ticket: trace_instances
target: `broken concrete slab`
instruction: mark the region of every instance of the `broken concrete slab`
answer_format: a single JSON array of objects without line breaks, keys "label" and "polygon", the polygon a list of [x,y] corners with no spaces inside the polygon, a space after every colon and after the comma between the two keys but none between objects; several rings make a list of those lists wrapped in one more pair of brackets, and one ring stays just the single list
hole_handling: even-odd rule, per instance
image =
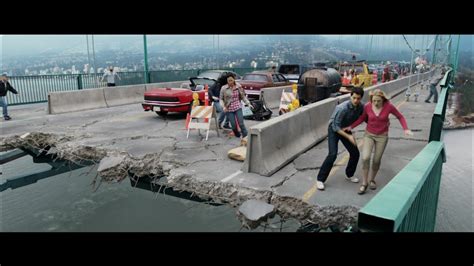
[{"label": "broken concrete slab", "polygon": [[136,158],[140,158],[148,154],[161,154],[165,150],[172,150],[175,143],[175,139],[166,137],[162,138],[142,139],[133,139],[125,138],[127,139],[114,140],[111,144],[104,146],[107,148],[126,152],[132,157]]},{"label": "broken concrete slab", "polygon": [[278,172],[269,177],[263,176],[257,174],[251,173],[244,173],[239,170],[239,174],[230,179],[229,178],[230,176],[220,181],[222,182],[226,182],[249,188],[260,191],[273,191],[277,187],[282,185],[293,175],[297,172],[297,171],[292,164],[288,164]]},{"label": "broken concrete slab", "polygon": [[125,161],[125,156],[121,155],[123,156],[112,156],[103,158],[100,162],[97,171],[99,172],[111,169],[112,168],[116,167],[123,163],[124,159]]},{"label": "broken concrete slab", "polygon": [[264,221],[274,214],[275,207],[272,205],[265,202],[258,200],[253,199],[245,201],[239,208],[238,212],[243,219],[244,217],[245,224],[251,228],[255,228],[259,225],[261,221]]},{"label": "broken concrete slab", "polygon": [[313,186],[316,181],[316,176],[319,170],[307,170],[303,171],[299,171],[283,184],[275,189],[275,194],[281,196],[298,198],[299,199],[303,199],[304,194]]},{"label": "broken concrete slab", "polygon": [[[220,159],[216,155],[216,154],[207,149],[200,149],[179,149],[171,151],[164,151],[161,157],[161,161],[166,162],[170,162],[174,163],[178,165],[184,165],[191,164],[196,162],[205,161],[216,161]],[[215,165],[214,165],[213,169],[216,170]]]}]

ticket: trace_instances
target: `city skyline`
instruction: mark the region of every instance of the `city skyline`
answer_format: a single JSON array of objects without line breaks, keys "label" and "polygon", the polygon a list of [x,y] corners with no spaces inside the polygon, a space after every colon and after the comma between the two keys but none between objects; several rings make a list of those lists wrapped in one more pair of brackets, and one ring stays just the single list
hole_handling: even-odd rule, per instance
[{"label": "city skyline", "polygon": [[[401,35],[241,35],[147,35],[148,43],[148,62],[150,70],[178,70],[212,68],[255,67],[264,67],[286,63],[310,63],[315,61],[348,60],[354,53],[359,59],[378,60],[409,60],[411,52]],[[95,35],[95,45],[92,45],[91,36],[81,35],[32,35],[28,36],[2,35],[2,70],[17,75],[72,74],[85,73],[93,69],[100,73],[108,66],[113,65],[120,71],[143,71],[143,35]],[[406,36],[411,46],[418,49],[432,45],[435,35],[411,36]],[[472,34],[461,38],[460,48],[472,46]],[[36,52],[19,53],[32,45],[28,40],[35,39]],[[51,41],[55,44],[44,48]],[[86,41],[89,40],[89,48]]]}]

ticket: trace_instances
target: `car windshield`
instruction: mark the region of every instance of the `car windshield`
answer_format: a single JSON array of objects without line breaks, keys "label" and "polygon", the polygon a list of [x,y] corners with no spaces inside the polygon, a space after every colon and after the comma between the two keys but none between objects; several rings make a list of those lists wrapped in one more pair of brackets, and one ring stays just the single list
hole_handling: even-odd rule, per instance
[{"label": "car windshield", "polygon": [[299,65],[281,65],[278,71],[279,73],[286,74],[299,74]]},{"label": "car windshield", "polygon": [[200,77],[204,77],[212,79],[217,80],[221,74],[221,72],[207,71],[202,73],[198,76]]},{"label": "car windshield", "polygon": [[244,74],[243,80],[256,81],[260,81],[267,82],[268,80],[267,81],[267,77],[266,75],[256,74],[246,74],[245,76]]},{"label": "car windshield", "polygon": [[206,85],[206,83],[209,87],[213,85],[215,82],[214,80],[199,78],[194,78],[196,79],[192,79],[192,81],[196,86],[199,85]]}]

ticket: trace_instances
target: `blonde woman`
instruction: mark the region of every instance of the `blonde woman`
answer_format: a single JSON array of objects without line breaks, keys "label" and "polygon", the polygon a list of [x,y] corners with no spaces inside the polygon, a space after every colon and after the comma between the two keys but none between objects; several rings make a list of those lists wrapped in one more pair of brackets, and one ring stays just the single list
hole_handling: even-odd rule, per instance
[{"label": "blonde woman", "polygon": [[[348,129],[350,130],[356,127],[365,120],[367,124],[363,139],[364,139],[362,151],[363,173],[363,182],[359,190],[358,194],[364,194],[368,186],[372,189],[376,189],[376,185],[375,178],[380,167],[382,156],[388,142],[389,118],[389,114],[396,116],[404,130],[405,135],[414,135],[408,128],[405,118],[394,105],[392,105],[383,91],[379,89],[374,89],[369,96],[369,101],[364,107],[363,113]],[[370,159],[373,150],[374,152],[371,175],[369,177]]]}]

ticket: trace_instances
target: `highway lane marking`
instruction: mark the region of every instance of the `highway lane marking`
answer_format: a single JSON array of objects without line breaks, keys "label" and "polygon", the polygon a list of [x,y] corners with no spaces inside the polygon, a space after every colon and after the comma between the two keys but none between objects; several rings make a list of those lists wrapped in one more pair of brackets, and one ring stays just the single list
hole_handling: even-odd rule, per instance
[{"label": "highway lane marking", "polygon": [[222,179],[221,182],[226,182],[239,175],[242,173],[244,173],[240,170]]}]

